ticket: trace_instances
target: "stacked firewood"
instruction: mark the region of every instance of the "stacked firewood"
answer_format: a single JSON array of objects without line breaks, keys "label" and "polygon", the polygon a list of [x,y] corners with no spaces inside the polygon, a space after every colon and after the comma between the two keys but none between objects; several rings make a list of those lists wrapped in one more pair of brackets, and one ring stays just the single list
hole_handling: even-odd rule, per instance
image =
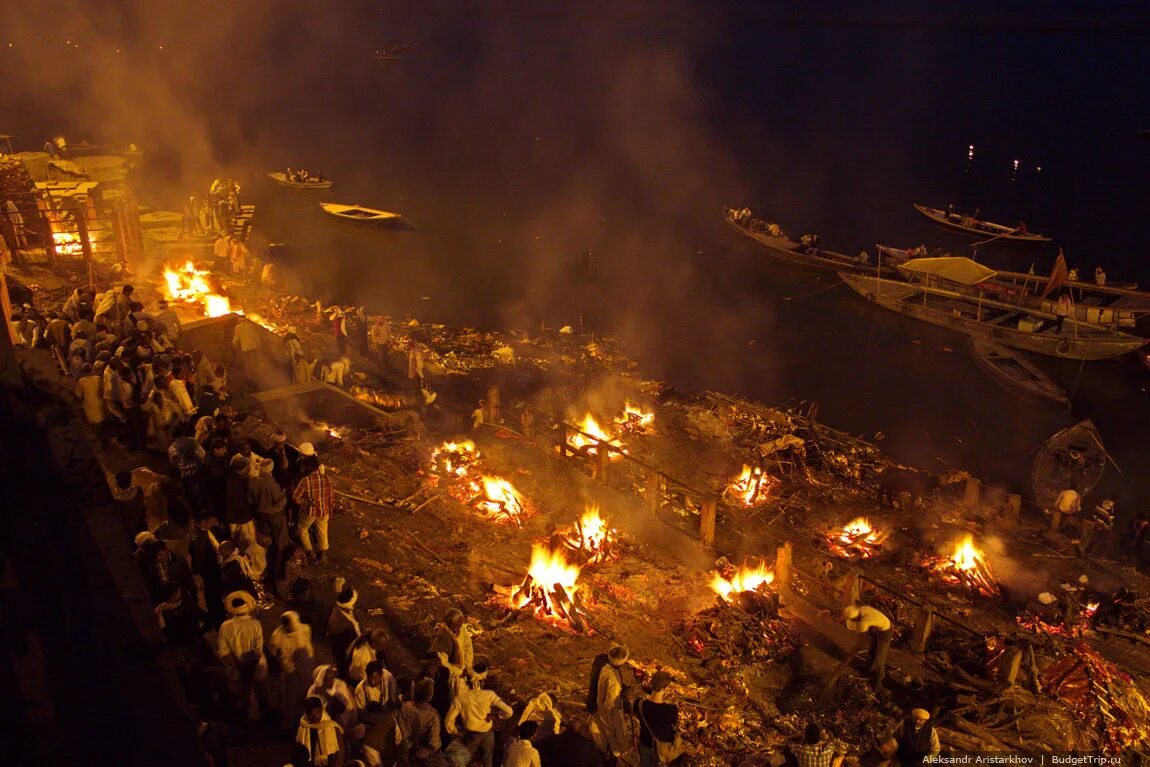
[{"label": "stacked firewood", "polygon": [[559,583],[545,584],[537,581],[529,572],[520,584],[511,593],[512,604],[519,606],[518,609],[533,611],[538,617],[564,623],[577,633],[588,633],[593,628],[590,624],[590,616],[583,603],[580,591],[576,589],[569,590]]}]

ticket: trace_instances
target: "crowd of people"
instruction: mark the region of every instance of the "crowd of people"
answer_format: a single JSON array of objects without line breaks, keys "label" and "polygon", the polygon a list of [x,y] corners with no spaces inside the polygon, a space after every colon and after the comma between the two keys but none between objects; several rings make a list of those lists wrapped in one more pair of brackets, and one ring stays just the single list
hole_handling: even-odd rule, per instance
[{"label": "crowd of people", "polygon": [[233,221],[241,214],[240,193],[240,184],[234,179],[215,178],[211,184],[206,195],[202,199],[191,195],[185,204],[180,232],[181,236],[206,236],[214,233],[226,235],[231,230]]},{"label": "crowd of people", "polygon": [[[680,735],[680,708],[667,697],[674,678],[664,670],[646,677],[630,664],[628,649],[618,645],[594,659],[585,702],[587,711],[566,724],[548,691],[521,703],[505,702],[488,684],[492,663],[475,652],[472,625],[458,608],[443,614],[416,670],[397,663],[398,639],[381,625],[369,625],[360,615],[358,591],[342,578],[328,579],[329,524],[337,509],[337,493],[313,443],[289,444],[283,431],[236,407],[229,367],[242,384],[248,369],[238,340],[228,360],[211,361],[200,351],[182,349],[180,319],[164,301],[146,308],[130,284],[97,293],[75,290],[58,309],[42,313],[25,306],[16,324],[26,347],[49,347],[74,384],[85,417],[105,447],[118,447],[137,468],[114,472],[108,479],[123,529],[187,697],[201,719],[200,732],[208,765],[225,766],[229,741],[257,722],[279,724],[297,767],[336,767],[353,764],[416,767],[563,767],[612,767],[621,763],[649,767],[678,763],[689,752]],[[365,314],[336,308],[328,315],[339,352],[387,361],[392,333],[386,319],[369,328]],[[845,748],[813,725],[788,750],[798,767],[823,767],[841,762]],[[919,746],[937,751],[937,736],[918,708],[887,755],[900,760]],[[425,387],[421,343],[412,343],[406,373],[419,388]],[[879,632],[871,663],[880,685],[886,645]],[[283,338],[294,366],[299,337],[292,328]]]},{"label": "crowd of people", "polygon": [[304,169],[296,169],[288,167],[284,175],[289,182],[296,183],[323,183],[326,179],[321,171],[314,174]]}]

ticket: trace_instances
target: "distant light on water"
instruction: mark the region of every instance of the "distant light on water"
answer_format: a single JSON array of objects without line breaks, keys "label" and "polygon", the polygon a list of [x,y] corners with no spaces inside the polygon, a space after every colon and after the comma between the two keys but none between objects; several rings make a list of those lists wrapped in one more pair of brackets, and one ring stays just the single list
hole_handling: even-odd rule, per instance
[{"label": "distant light on water", "polygon": [[1013,169],[1016,173],[1018,170],[1020,165],[1020,161],[1016,159],[1013,162]]},{"label": "distant light on water", "polygon": [[975,153],[975,148],[973,144],[970,144],[968,148],[968,160],[972,161]]}]

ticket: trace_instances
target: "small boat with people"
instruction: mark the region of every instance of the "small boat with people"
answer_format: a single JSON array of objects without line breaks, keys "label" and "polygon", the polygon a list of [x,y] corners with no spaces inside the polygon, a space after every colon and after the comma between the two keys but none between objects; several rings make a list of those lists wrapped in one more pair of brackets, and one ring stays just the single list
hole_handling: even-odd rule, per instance
[{"label": "small boat with people", "polygon": [[1069,409],[1070,402],[1064,390],[1056,382],[1021,353],[983,337],[971,336],[971,348],[975,360],[992,378],[1006,389],[1030,401],[1043,404],[1052,402]]},{"label": "small boat with people", "polygon": [[1032,466],[1031,477],[1031,487],[1035,501],[1041,509],[1052,510],[1060,493],[1067,489],[1073,489],[1081,496],[1087,495],[1100,481],[1111,458],[1105,449],[1098,431],[1090,418],[1061,430],[1044,442],[1039,449]]},{"label": "small boat with people", "polygon": [[802,234],[797,242],[776,223],[770,223],[754,216],[747,207],[740,210],[730,208],[725,211],[725,221],[730,228],[763,246],[769,254],[781,261],[814,269],[841,271],[875,271],[876,267],[865,250],[854,256],[822,248],[818,233]]},{"label": "small boat with people", "polygon": [[978,209],[973,215],[955,212],[952,205],[948,210],[937,209],[914,202],[914,209],[933,222],[949,230],[994,241],[1017,243],[1038,244],[1052,242],[1050,237],[1028,231],[1025,222],[1020,221],[1017,227],[1012,227],[980,218]]},{"label": "small boat with people", "polygon": [[340,220],[358,223],[395,223],[402,219],[402,214],[375,209],[356,204],[355,205],[331,203],[320,203],[321,208],[330,215]]},{"label": "small boat with people", "polygon": [[945,257],[913,259],[897,266],[902,275],[895,279],[874,274],[839,271],[839,277],[861,296],[887,309],[975,337],[983,337],[1015,349],[1069,359],[1092,360],[1111,358],[1140,349],[1148,340],[1111,326],[1091,323],[1060,313],[1061,308],[1021,302],[1019,295],[989,281],[997,274],[994,270],[967,258]]},{"label": "small boat with people", "polygon": [[269,172],[267,176],[280,185],[296,189],[306,189],[323,190],[331,188],[333,181],[324,178],[322,172],[313,175],[308,171],[289,168],[284,172]]}]

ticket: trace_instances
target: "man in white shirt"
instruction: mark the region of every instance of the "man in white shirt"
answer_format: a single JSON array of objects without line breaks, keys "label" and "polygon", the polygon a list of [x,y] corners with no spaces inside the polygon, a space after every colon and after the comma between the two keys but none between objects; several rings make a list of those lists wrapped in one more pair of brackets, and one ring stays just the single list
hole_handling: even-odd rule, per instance
[{"label": "man in white shirt", "polygon": [[464,731],[477,737],[476,751],[475,756],[482,761],[484,767],[493,767],[494,737],[492,717],[492,707],[507,717],[513,716],[513,710],[491,690],[483,689],[481,685],[488,672],[489,664],[485,659],[477,659],[473,665],[470,681],[463,679],[459,681],[455,696],[444,720],[445,728],[449,734],[458,735],[460,731],[456,725],[456,719],[461,719]]},{"label": "man in white shirt", "polygon": [[364,711],[370,702],[377,702],[384,706],[390,703],[397,707],[400,703],[397,682],[394,676],[377,659],[367,663],[365,676],[354,689],[354,697],[356,706],[359,711]]},{"label": "man in white shirt", "polygon": [[519,725],[518,732],[518,737],[509,741],[506,747],[503,762],[504,767],[541,767],[540,755],[532,743],[532,739],[538,730],[538,722],[528,720]]},{"label": "man in white shirt", "polygon": [[263,652],[264,646],[263,630],[259,620],[253,615],[256,605],[254,597],[246,591],[234,591],[225,598],[225,607],[230,617],[221,624],[218,634],[217,654],[227,668],[235,700],[251,721],[259,721],[260,715],[256,687],[267,675],[267,662]]},{"label": "man in white shirt", "polygon": [[881,688],[885,675],[885,665],[893,634],[891,620],[875,608],[868,606],[851,605],[843,609],[843,615],[848,629],[859,633],[859,638],[851,652],[850,657],[855,655],[869,636],[870,642],[869,662],[873,689],[877,690]]},{"label": "man in white shirt", "polygon": [[1052,525],[1052,530],[1058,530],[1068,518],[1077,519],[1077,515],[1081,508],[1081,496],[1074,487],[1068,487],[1060,492],[1055,501]]}]

